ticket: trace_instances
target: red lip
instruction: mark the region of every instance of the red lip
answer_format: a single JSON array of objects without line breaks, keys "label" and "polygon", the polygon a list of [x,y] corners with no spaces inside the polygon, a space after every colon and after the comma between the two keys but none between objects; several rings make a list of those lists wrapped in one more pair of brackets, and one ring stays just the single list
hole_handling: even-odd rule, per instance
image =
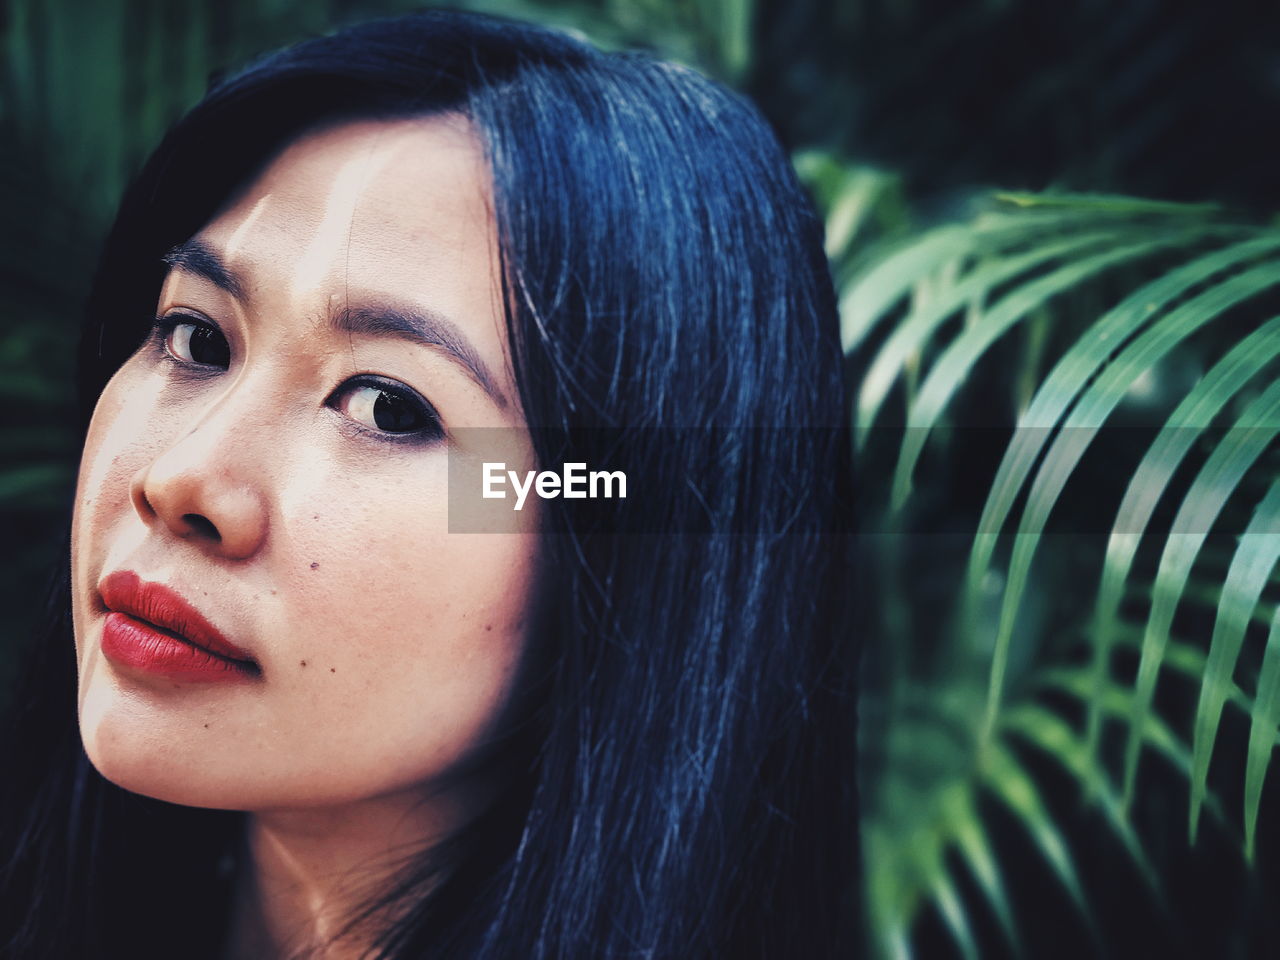
[{"label": "red lip", "polygon": [[103,654],[113,662],[174,680],[200,682],[243,679],[258,676],[261,670],[249,654],[229,641],[193,607],[174,591],[160,584],[143,582],[133,571],[118,571],[105,578],[99,588],[104,603],[111,612],[107,615],[102,642]]}]

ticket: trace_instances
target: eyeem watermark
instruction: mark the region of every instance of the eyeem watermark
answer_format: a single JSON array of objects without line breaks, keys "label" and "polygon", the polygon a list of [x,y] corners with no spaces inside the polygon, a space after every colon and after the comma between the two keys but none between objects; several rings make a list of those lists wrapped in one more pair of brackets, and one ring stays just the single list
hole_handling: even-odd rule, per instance
[{"label": "eyeem watermark", "polygon": [[[890,491],[891,480],[866,467],[833,487],[843,470],[819,473],[814,465],[829,464],[847,441],[845,424],[816,427],[459,427],[452,430],[447,450],[447,525],[450,534],[631,535],[737,535],[940,536],[966,550],[965,536],[1015,537],[1026,516],[1022,500],[1010,501],[1008,510],[988,509],[990,489],[1006,463],[1021,464],[1023,492],[1038,482],[1038,462],[1072,474],[1043,517],[1033,518],[1041,535],[1144,538],[1160,543],[1171,534],[1280,536],[1280,522],[1260,510],[1260,491],[1275,478],[1269,458],[1280,446],[1280,421],[1239,427],[1129,423],[1112,427],[946,425],[914,428],[888,421],[864,434],[864,463],[897,463],[905,450],[918,458],[902,489]],[[1147,477],[1143,459],[1171,438],[1186,453],[1176,478]],[[1210,484],[1214,462],[1232,451],[1255,458],[1238,484]],[[845,501],[837,512],[823,506],[834,496]],[[1211,511],[1191,491],[1209,492]],[[888,510],[890,498],[905,493],[901,505]],[[1150,509],[1130,509],[1137,495]]]},{"label": "eyeem watermark", "polygon": [[531,489],[542,499],[552,499],[562,496],[567,499],[627,498],[626,474],[622,471],[588,471],[586,463],[572,462],[563,464],[563,473],[552,471],[526,471],[522,479],[518,471],[508,470],[505,462],[484,462],[482,496],[486,499],[506,499],[508,482],[515,494],[514,510],[521,511]]}]

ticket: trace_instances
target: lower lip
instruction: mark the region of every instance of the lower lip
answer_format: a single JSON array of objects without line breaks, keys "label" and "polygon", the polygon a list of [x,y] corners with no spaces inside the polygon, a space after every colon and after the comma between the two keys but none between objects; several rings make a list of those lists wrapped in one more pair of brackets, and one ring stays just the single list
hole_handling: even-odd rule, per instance
[{"label": "lower lip", "polygon": [[253,679],[254,673],[248,665],[222,658],[162,631],[148,623],[117,611],[107,613],[101,646],[104,656],[113,663],[174,681],[203,683],[218,682],[240,682]]}]

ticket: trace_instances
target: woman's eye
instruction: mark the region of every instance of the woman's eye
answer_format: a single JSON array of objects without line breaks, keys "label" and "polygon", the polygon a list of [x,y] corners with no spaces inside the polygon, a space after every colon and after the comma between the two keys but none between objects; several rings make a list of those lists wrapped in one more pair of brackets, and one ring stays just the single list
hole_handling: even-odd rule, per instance
[{"label": "woman's eye", "polygon": [[339,389],[331,405],[360,425],[381,433],[399,435],[421,434],[424,439],[438,437],[443,433],[438,416],[428,403],[406,387],[390,382],[363,380],[350,383]]},{"label": "woman's eye", "polygon": [[165,348],[171,356],[182,362],[226,369],[230,362],[230,347],[223,335],[215,328],[207,324],[184,319],[170,317],[163,321],[166,331],[164,340]]}]

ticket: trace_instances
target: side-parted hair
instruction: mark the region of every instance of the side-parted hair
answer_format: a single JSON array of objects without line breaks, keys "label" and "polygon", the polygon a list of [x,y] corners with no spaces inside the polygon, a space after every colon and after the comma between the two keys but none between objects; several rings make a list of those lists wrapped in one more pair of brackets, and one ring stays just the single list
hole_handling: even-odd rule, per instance
[{"label": "side-parted hair", "polygon": [[[310,128],[343,121],[460,112],[475,126],[492,172],[507,326],[519,396],[530,425],[567,430],[554,445],[534,431],[538,460],[603,462],[611,430],[626,429],[628,465],[644,477],[647,509],[660,515],[660,533],[618,533],[627,500],[602,500],[554,520],[564,501],[545,502],[558,532],[544,538],[542,587],[520,700],[486,757],[509,771],[498,800],[441,847],[424,854],[369,910],[400,902],[378,943],[384,958],[648,958],[654,960],[848,957],[859,953],[853,676],[845,499],[851,486],[842,358],[820,223],[774,136],[752,105],[689,69],[633,53],[604,53],[563,33],[496,18],[436,10],[368,24],[288,47],[219,82],[170,132],[126,194],[94,280],[80,360],[84,425],[105,383],[149,331],[169,249],[192,236],[281,149]],[[17,957],[115,958],[215,956],[226,931],[244,814],[174,806],[128,793],[103,779],[87,761],[77,733],[69,571],[64,564],[51,593],[48,632],[37,639],[0,770],[0,954]],[[706,510],[725,524],[707,532]]]}]

